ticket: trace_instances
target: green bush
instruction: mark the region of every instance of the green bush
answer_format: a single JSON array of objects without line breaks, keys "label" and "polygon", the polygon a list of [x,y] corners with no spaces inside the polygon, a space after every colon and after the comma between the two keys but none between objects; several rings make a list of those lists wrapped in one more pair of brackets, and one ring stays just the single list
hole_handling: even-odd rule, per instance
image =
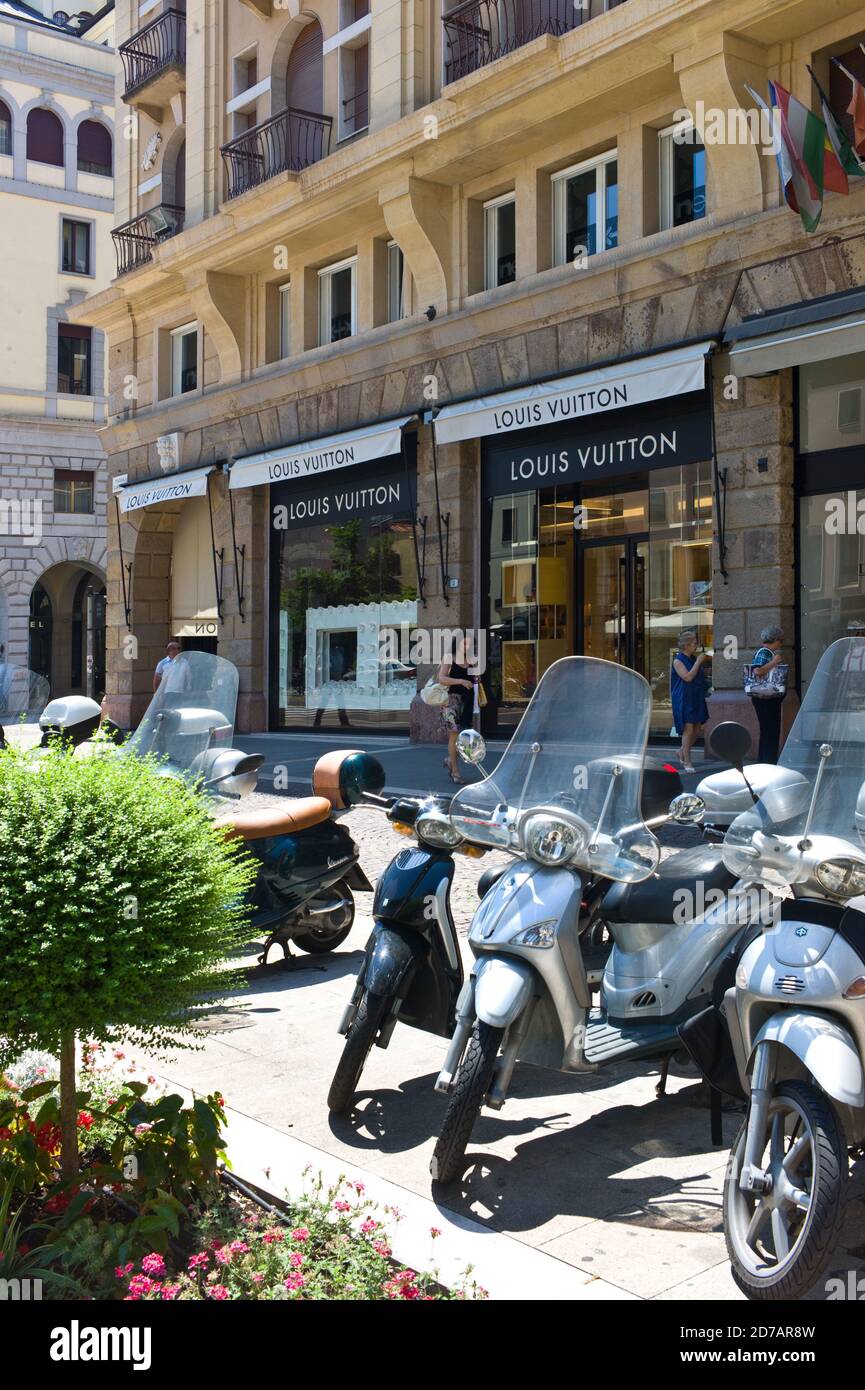
[{"label": "green bush", "polygon": [[256,868],[237,842],[227,841],[213,825],[203,800],[184,785],[162,778],[155,762],[128,757],[73,758],[56,746],[39,760],[11,748],[0,752],[0,1070],[29,1048],[43,1048],[60,1057],[61,1115],[64,1173],[71,1177],[76,1172],[75,1039],[80,1036],[106,1043],[124,1039],[155,1051],[189,1043],[195,1031],[195,1008],[208,1005],[236,980],[222,965],[239,941],[248,914],[242,899]]}]

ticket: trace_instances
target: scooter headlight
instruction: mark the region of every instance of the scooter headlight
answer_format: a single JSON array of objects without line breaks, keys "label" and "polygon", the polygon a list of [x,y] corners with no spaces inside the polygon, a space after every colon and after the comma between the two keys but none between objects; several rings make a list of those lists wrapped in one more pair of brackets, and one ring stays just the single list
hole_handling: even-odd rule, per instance
[{"label": "scooter headlight", "polygon": [[440,810],[433,810],[420,814],[416,820],[414,829],[419,839],[430,845],[441,848],[453,848],[461,844],[463,838],[453,825],[449,817]]},{"label": "scooter headlight", "polygon": [[865,894],[865,862],[852,858],[841,857],[822,861],[816,866],[815,875],[822,887],[829,893],[837,897],[848,898]]},{"label": "scooter headlight", "polygon": [[527,928],[521,929],[512,939],[512,944],[538,948],[549,948],[555,944],[557,921],[553,919],[534,924]]},{"label": "scooter headlight", "polygon": [[552,866],[567,862],[584,844],[582,833],[566,822],[545,814],[539,814],[527,818],[524,830],[524,844],[528,854],[542,864]]}]

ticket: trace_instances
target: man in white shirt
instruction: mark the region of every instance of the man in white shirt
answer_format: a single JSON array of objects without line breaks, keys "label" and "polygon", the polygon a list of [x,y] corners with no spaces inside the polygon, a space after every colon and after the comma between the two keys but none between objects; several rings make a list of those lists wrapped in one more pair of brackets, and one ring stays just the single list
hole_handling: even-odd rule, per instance
[{"label": "man in white shirt", "polygon": [[177,641],[172,640],[168,642],[166,649],[166,656],[159,661],[156,666],[153,681],[153,692],[155,693],[159,687],[165,672],[180,653],[180,646]]}]

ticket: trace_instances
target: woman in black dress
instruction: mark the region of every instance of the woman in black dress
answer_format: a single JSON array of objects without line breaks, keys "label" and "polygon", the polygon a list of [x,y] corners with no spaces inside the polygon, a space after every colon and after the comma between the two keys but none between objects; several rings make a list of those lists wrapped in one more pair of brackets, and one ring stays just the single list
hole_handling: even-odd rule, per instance
[{"label": "woman in black dress", "polygon": [[458,734],[461,730],[473,727],[474,703],[475,699],[474,682],[468,671],[465,637],[461,637],[454,642],[451,655],[442,662],[437,677],[438,682],[450,690],[450,700],[443,710],[443,719],[448,732],[448,756],[444,762],[453,782],[461,783],[465,780],[459,776],[456,747]]}]

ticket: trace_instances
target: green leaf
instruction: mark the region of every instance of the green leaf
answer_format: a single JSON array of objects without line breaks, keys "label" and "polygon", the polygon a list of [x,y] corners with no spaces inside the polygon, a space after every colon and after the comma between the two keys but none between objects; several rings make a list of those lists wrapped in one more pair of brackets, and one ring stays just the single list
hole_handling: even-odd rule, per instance
[{"label": "green leaf", "polygon": [[59,1084],[58,1079],[41,1082],[25,1089],[20,1092],[20,1098],[24,1103],[29,1103],[56,1090]]}]

